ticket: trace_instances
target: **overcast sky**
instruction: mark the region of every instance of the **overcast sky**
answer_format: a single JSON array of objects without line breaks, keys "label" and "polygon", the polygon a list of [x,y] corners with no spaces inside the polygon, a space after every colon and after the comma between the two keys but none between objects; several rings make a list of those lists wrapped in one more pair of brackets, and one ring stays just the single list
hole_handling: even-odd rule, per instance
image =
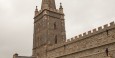
[{"label": "overcast sky", "polygon": [[[41,0],[0,0],[0,48],[0,58],[12,58],[12,56],[14,53],[18,53],[20,55],[31,56],[32,52],[33,34],[33,20],[35,7],[37,4],[39,10],[41,6]],[[115,0],[56,0],[56,4],[58,9],[59,7],[59,3],[62,2],[64,10],[65,16],[66,30],[67,38],[70,38],[83,33],[84,32],[88,31],[89,30],[93,30],[91,29],[96,28],[103,25],[113,21],[115,21]]]}]

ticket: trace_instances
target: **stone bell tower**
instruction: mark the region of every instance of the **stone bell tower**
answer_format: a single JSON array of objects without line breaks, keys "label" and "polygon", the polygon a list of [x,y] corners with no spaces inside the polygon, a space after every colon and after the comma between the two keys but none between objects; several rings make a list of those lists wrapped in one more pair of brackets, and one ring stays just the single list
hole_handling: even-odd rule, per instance
[{"label": "stone bell tower", "polygon": [[64,17],[63,8],[60,2],[60,8],[58,9],[56,9],[55,2],[55,0],[42,0],[41,10],[38,10],[37,7],[36,7],[34,19],[34,28],[33,43],[33,56],[35,56],[40,58],[44,58],[46,57],[45,55],[47,47],[46,49],[45,47],[46,45],[50,45],[57,44],[64,42],[65,42],[66,38],[65,29],[65,24]]}]

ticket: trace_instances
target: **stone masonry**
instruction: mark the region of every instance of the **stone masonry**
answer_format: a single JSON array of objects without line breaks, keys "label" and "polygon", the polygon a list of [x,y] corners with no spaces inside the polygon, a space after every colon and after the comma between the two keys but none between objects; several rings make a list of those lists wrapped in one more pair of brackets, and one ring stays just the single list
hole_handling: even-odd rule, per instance
[{"label": "stone masonry", "polygon": [[[38,10],[37,7],[36,7],[34,19],[34,24],[33,47],[33,53],[32,57],[39,58],[115,58],[115,23],[113,22],[112,22],[109,24],[104,25],[92,30],[79,35],[80,36],[76,36],[73,38],[66,40],[65,25],[64,17],[63,8],[60,2],[60,8],[58,9],[56,9],[55,2],[55,0],[42,0],[42,3],[41,10]],[[16,56],[15,58],[17,58]]]},{"label": "stone masonry", "polygon": [[[97,31],[97,29],[93,29],[92,33],[91,31],[88,31],[88,34],[84,33],[82,34],[84,35],[79,35],[78,37],[76,36],[75,38],[71,38],[71,41],[70,39],[65,42],[60,44],[56,44],[52,46],[48,46],[47,51],[47,58],[102,58],[109,57],[114,58],[115,56],[115,25],[113,21],[112,23],[111,21],[110,26],[106,25],[104,25],[104,28],[100,27],[99,27]],[[107,51],[108,49],[108,53]]]}]

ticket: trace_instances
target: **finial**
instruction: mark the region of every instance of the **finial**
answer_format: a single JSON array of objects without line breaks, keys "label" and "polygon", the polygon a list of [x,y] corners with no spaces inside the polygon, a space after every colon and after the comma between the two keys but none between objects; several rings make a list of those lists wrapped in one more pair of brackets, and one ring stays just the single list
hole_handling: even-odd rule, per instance
[{"label": "finial", "polygon": [[60,8],[59,9],[61,13],[63,13],[63,9],[61,1],[60,4]]},{"label": "finial", "polygon": [[60,1],[60,8],[62,8],[62,3]]},{"label": "finial", "polygon": [[61,5],[62,5],[61,1],[60,4]]},{"label": "finial", "polygon": [[37,7],[39,6],[36,6],[36,11],[38,11]]},{"label": "finial", "polygon": [[37,10],[37,5],[36,8]]},{"label": "finial", "polygon": [[36,5],[35,13],[35,17],[38,13],[38,10]]}]

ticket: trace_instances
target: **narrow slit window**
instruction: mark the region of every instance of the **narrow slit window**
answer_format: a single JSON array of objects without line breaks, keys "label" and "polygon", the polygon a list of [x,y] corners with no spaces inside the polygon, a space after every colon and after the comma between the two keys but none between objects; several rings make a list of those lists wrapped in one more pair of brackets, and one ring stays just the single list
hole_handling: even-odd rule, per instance
[{"label": "narrow slit window", "polygon": [[107,33],[107,37],[109,35],[108,30],[106,30]]},{"label": "narrow slit window", "polygon": [[56,22],[54,24],[54,29],[57,29]]},{"label": "narrow slit window", "polygon": [[57,44],[57,36],[55,36],[55,44]]},{"label": "narrow slit window", "polygon": [[107,47],[105,51],[107,56],[109,55],[109,52]]}]

